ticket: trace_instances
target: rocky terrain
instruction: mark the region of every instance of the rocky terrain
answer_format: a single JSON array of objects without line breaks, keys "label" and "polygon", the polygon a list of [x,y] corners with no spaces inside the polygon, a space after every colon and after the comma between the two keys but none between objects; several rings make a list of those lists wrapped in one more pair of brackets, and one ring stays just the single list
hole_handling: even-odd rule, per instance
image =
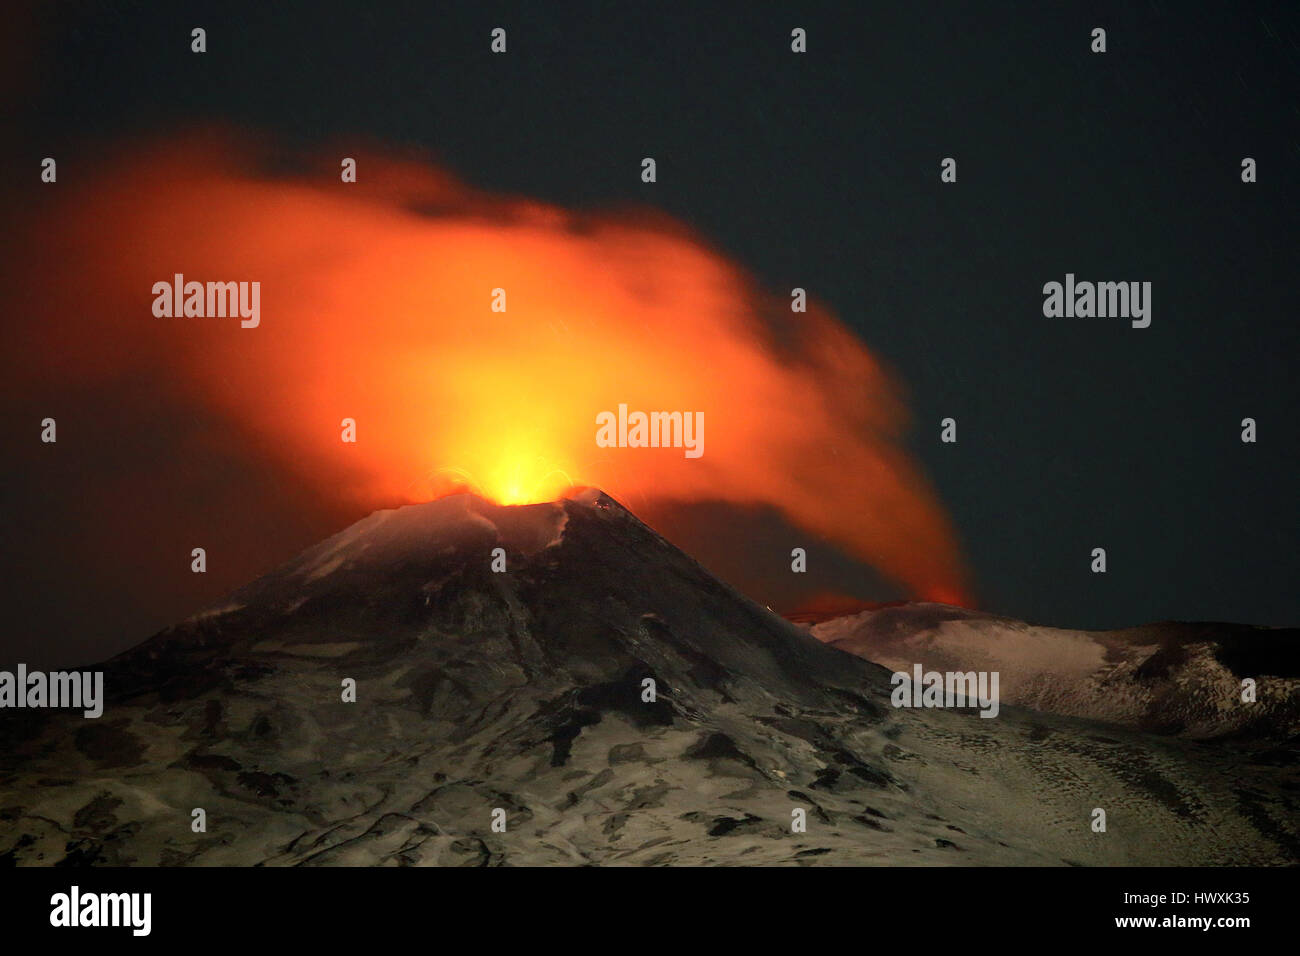
[{"label": "rocky terrain", "polygon": [[[918,660],[927,669],[943,671],[999,671],[1001,701],[1045,712],[1090,718],[1156,732],[1203,739],[1233,736],[1294,740],[1300,732],[1300,630],[1227,624],[1167,622],[1119,630],[1094,632],[1043,627],[956,607],[918,603],[883,608],[812,625],[811,632],[826,643],[895,670],[909,670]],[[1242,701],[1243,679],[1255,681],[1255,701]]]},{"label": "rocky terrain", "polygon": [[[103,665],[108,698],[103,717],[9,710],[0,723],[0,860],[12,864],[272,865],[889,864],[950,865],[1294,864],[1300,859],[1294,750],[1272,733],[1203,740],[1145,731],[1137,704],[1123,724],[1005,704],[995,720],[964,710],[894,709],[886,669],[832,645],[851,640],[848,630],[828,644],[737,594],[606,496],[594,491],[557,503],[504,508],[464,495],[372,515],[208,610]],[[1106,832],[1091,829],[1093,808],[1106,810]],[[206,832],[192,830],[193,809],[206,812]],[[506,570],[493,571],[495,548],[504,548]],[[356,702],[343,701],[345,680],[355,681]],[[504,811],[505,832],[492,829],[497,810]],[[1046,703],[1018,688],[1022,703]],[[802,810],[807,831],[791,830]]]}]

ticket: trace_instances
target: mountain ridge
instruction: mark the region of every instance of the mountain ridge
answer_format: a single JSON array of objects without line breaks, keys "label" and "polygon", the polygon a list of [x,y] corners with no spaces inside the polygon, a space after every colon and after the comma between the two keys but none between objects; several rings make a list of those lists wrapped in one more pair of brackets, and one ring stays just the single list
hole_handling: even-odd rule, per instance
[{"label": "mountain ridge", "polygon": [[[593,491],[553,504],[505,507],[468,496],[374,514],[104,665],[109,704],[96,722],[40,713],[21,732],[6,718],[0,758],[0,862],[28,865],[649,865],[1294,863],[1300,858],[1293,769],[1254,747],[1206,746],[1009,706],[993,721],[967,711],[893,709],[886,669],[838,650],[736,593],[606,495]],[[1110,831],[1093,833],[1090,814],[1099,805],[1109,810]],[[505,548],[506,571],[491,570],[496,547]],[[343,702],[343,681],[355,680],[356,702]],[[190,828],[194,809],[204,810],[206,831]]]}]

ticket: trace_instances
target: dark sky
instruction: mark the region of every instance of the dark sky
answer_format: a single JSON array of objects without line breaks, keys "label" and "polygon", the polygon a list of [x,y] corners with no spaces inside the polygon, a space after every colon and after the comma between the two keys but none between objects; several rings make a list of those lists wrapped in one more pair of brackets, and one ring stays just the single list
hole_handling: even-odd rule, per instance
[{"label": "dark sky", "polygon": [[[904,381],[916,424],[909,441],[954,519],[983,608],[1044,624],[1105,628],[1176,617],[1294,626],[1299,621],[1296,482],[1296,217],[1300,202],[1300,19],[1296,4],[801,4],[791,11],[622,3],[566,5],[318,3],[45,5],[10,57],[13,154],[28,169],[58,148],[76,164],[95,161],[77,145],[224,121],[302,145],[356,140],[425,149],[473,185],[582,208],[648,202],[690,225],[775,290],[801,286],[829,305]],[[126,588],[103,570],[105,543],[75,532],[59,474],[16,474],[31,458],[15,452],[4,484],[9,565],[1,596],[15,612],[10,648],[30,660],[102,656],[130,645],[354,518],[301,504],[269,474],[239,476],[258,491],[250,507],[284,514],[224,543],[234,558],[202,580],[141,558]],[[1082,279],[1151,281],[1154,321],[1143,331],[1117,319],[1043,318],[1041,285],[1070,271]],[[758,557],[727,542],[725,514],[663,516],[669,536],[733,579]],[[5,441],[31,443],[32,396],[8,396]],[[150,400],[126,391],[90,405],[128,432],[132,408]],[[217,528],[233,499],[171,501]],[[657,157],[660,181],[648,192],[635,175],[642,155]],[[835,589],[852,590],[856,572],[827,552]],[[508,28],[510,53],[493,58],[487,36],[493,26]],[[187,49],[192,26],[206,27],[210,52],[198,58]],[[957,418],[959,443],[940,444],[938,422]],[[808,30],[808,54],[789,53],[789,30]],[[939,161],[957,158],[958,184],[939,183]],[[1089,573],[1089,552],[1107,548],[1108,574]],[[1108,53],[1089,53],[1090,30],[1107,28]],[[1240,182],[1242,157],[1257,159],[1259,183]],[[1259,443],[1242,444],[1239,421],[1257,419]],[[889,598],[863,575],[859,592]],[[139,491],[167,503],[166,487]]]}]

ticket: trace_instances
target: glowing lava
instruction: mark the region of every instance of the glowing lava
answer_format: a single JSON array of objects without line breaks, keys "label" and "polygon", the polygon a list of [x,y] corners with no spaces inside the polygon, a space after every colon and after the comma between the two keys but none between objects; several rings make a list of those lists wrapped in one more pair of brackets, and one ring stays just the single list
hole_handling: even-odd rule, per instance
[{"label": "glowing lava", "polygon": [[[742,271],[676,224],[648,215],[593,216],[475,192],[428,166],[360,154],[358,183],[341,184],[336,155],[288,176],[230,137],[208,135],[187,142],[137,150],[41,195],[14,229],[26,237],[0,304],[11,314],[40,314],[10,346],[8,380],[28,390],[131,380],[194,425],[194,440],[224,442],[281,465],[317,495],[346,493],[368,508],[469,488],[504,504],[555,499],[577,482],[602,488],[632,506],[651,499],[775,506],[794,525],[844,547],[917,595],[962,602],[966,575],[943,509],[899,442],[907,417],[896,387],[864,345],[818,304],[794,314],[785,294],[767,295]],[[707,423],[708,445],[698,460],[672,448],[598,448],[596,418],[624,403],[631,409],[699,411]],[[260,281],[260,325],[242,329],[238,319],[154,316],[150,289],[178,272],[196,280]],[[355,421],[356,443],[339,439],[344,419]]]}]

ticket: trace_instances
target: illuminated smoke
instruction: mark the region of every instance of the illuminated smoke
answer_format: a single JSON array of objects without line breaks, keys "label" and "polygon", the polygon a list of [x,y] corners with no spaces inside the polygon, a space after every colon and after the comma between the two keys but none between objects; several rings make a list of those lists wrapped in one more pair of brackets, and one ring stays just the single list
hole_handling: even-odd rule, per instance
[{"label": "illuminated smoke", "polygon": [[[27,388],[133,379],[156,389],[158,402],[192,402],[228,424],[247,454],[273,458],[316,494],[348,496],[367,508],[427,498],[465,485],[503,503],[555,498],[573,484],[598,486],[626,502],[711,500],[776,507],[793,524],[842,546],[918,596],[958,602],[966,596],[965,574],[943,508],[898,441],[907,416],[896,389],[867,348],[814,301],[805,315],[790,312],[788,291],[765,294],[744,272],[681,227],[651,215],[596,216],[477,192],[424,164],[358,154],[358,184],[339,182],[339,154],[293,172],[268,168],[260,152],[225,135],[206,134],[181,143],[133,150],[105,165],[90,182],[62,168],[57,195],[24,211],[26,237],[5,290],[6,308],[31,317],[11,356],[10,380]],[[622,403],[632,409],[704,412],[704,455],[690,460],[678,449],[598,448],[595,416]],[[237,318],[155,318],[152,285],[179,273],[197,281],[260,281],[261,325],[243,330]],[[357,444],[339,440],[344,417],[357,421]],[[491,312],[492,289],[506,291],[507,312]]]}]

